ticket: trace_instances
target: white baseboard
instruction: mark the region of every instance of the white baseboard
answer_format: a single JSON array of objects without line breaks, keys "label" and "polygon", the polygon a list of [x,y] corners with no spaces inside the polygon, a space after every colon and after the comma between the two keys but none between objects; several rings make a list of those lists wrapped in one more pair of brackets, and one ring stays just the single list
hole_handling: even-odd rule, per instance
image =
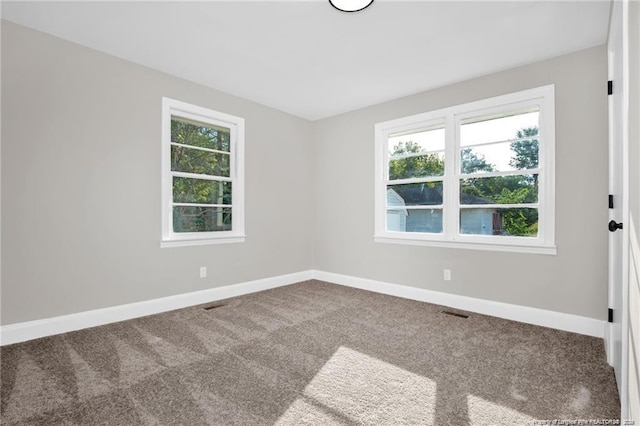
[{"label": "white baseboard", "polygon": [[82,312],[45,319],[12,324],[0,327],[0,345],[6,345],[48,336],[116,322],[159,313],[214,301],[256,292],[312,279],[312,270],[295,273],[204,290],[122,305]]},{"label": "white baseboard", "polygon": [[426,302],[497,317],[591,336],[601,338],[605,336],[606,321],[564,313],[517,305],[463,296],[395,284],[379,281],[332,273],[314,270],[311,275],[314,279],[413,300]]},{"label": "white baseboard", "polygon": [[314,279],[389,295],[446,306],[468,311],[577,333],[602,338],[605,332],[606,322],[601,320],[563,313],[440,292],[316,270],[309,270],[300,272],[167,297],[44,319],[8,325],[0,327],[0,345],[6,345],[77,330],[145,316],[242,295]]}]

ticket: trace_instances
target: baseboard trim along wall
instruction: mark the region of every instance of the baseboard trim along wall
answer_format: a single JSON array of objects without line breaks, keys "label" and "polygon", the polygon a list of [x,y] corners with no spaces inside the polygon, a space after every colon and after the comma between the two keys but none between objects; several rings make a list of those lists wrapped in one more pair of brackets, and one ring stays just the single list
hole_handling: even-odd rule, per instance
[{"label": "baseboard trim along wall", "polygon": [[440,292],[356,277],[320,271],[313,271],[312,275],[314,279],[399,297],[436,304],[463,310],[536,325],[602,338],[604,337],[606,321],[564,313],[517,305]]},{"label": "baseboard trim along wall", "polygon": [[150,315],[242,295],[278,287],[312,279],[312,271],[303,271],[274,277],[187,293],[144,301],[44,319],[12,324],[0,327],[0,345],[6,345],[48,336]]},{"label": "baseboard trim along wall", "polygon": [[8,325],[0,327],[0,345],[6,345],[34,339],[154,314],[233,297],[314,279],[408,299],[442,305],[463,310],[546,327],[602,338],[605,330],[606,321],[563,313],[440,292],[316,270],[309,270],[300,272],[167,297],[44,319]]}]

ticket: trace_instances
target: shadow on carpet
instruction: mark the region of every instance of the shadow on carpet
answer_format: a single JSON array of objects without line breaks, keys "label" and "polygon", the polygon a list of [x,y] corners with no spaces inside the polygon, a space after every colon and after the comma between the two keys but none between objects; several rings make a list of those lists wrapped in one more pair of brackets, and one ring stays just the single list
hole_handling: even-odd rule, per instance
[{"label": "shadow on carpet", "polygon": [[618,419],[620,406],[612,368],[606,363],[603,340],[466,312],[467,318],[443,314],[443,307],[316,281],[309,281],[223,301],[2,347],[0,351],[1,373],[1,423],[39,425],[175,425],[296,425],[534,425],[536,420],[569,419]]}]

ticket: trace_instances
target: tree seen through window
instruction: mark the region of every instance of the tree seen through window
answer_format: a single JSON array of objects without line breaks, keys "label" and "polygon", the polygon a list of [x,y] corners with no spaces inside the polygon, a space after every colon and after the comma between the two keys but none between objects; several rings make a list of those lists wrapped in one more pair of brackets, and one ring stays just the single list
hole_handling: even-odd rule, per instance
[{"label": "tree seen through window", "polygon": [[[523,171],[501,176],[482,177],[482,173],[498,172],[495,165],[488,162],[483,154],[475,151],[473,147],[465,147],[460,149],[460,172],[464,175],[472,175],[472,177],[463,177],[460,182],[460,204],[468,206],[487,204],[533,204],[538,202],[538,174],[525,171],[538,168],[539,158],[538,126],[530,126],[517,131],[513,138],[508,144],[511,156],[509,164],[514,170]],[[411,141],[403,141],[394,146],[389,163],[389,179],[393,180],[437,176],[442,176],[445,172],[445,161],[442,153],[431,153],[421,154],[421,146]],[[522,236],[536,236],[538,232],[538,208],[492,208],[494,214],[492,234],[497,235]],[[461,209],[461,233],[465,230],[465,217],[470,217],[476,209]],[[442,186],[442,181],[421,183],[424,187],[433,189]]]}]

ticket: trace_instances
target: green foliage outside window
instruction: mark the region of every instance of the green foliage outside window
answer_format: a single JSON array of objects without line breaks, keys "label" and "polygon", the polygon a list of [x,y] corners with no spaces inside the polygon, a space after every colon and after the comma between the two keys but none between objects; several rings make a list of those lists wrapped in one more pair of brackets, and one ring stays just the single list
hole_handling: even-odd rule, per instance
[{"label": "green foliage outside window", "polygon": [[[444,158],[435,153],[429,153],[423,155],[400,158],[391,160],[389,166],[389,175],[391,180],[435,176],[440,176],[444,175]],[[415,154],[420,153],[421,149],[420,145],[411,141],[405,142],[401,142],[394,147],[393,156],[401,156],[407,154]]]},{"label": "green foliage outside window", "polygon": [[[538,199],[538,175],[530,173],[516,175],[468,178],[462,180],[460,185],[461,199],[473,200],[473,204],[521,204],[536,203]],[[443,156],[433,153],[418,155],[421,150],[420,145],[408,140],[395,146],[389,162],[389,176],[391,180],[444,175],[445,164]],[[508,164],[518,170],[534,169],[538,167],[539,155],[538,127],[528,127],[518,131],[510,145],[512,156]],[[508,208],[496,210],[501,215],[503,229],[506,235],[517,236],[536,236],[538,232],[538,210],[534,208]],[[488,163],[482,154],[478,155],[469,148],[462,148],[461,153],[461,172],[465,174],[496,171],[494,165]],[[433,186],[435,182],[427,182],[425,186]]]},{"label": "green foliage outside window", "polygon": [[[230,130],[174,118],[171,122],[171,142],[179,145],[171,145],[171,171],[219,177],[230,177]],[[201,232],[231,230],[231,211],[232,193],[231,182],[204,179],[180,177],[173,177],[173,200],[177,203],[230,205],[229,207],[187,206],[175,206],[173,212],[173,222],[174,232]],[[209,150],[196,149],[204,148]],[[219,152],[207,151],[214,150]]]}]

